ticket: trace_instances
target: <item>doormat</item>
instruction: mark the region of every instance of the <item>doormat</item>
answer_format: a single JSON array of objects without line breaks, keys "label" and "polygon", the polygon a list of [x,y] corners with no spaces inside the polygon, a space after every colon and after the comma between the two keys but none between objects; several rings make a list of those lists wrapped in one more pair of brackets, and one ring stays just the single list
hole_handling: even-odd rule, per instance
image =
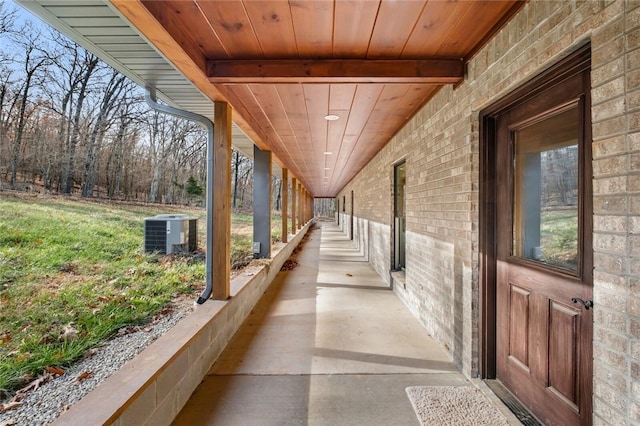
[{"label": "doormat", "polygon": [[417,386],[405,388],[407,393],[419,420],[423,426],[447,425],[458,426],[508,426],[509,424],[504,416],[479,389],[469,386]]}]

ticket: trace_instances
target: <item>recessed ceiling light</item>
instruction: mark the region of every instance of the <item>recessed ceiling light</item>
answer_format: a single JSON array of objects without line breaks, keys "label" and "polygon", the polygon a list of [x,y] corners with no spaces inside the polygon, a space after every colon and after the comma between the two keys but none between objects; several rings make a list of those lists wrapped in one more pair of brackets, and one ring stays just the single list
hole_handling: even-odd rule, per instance
[{"label": "recessed ceiling light", "polygon": [[323,153],[325,154],[323,155],[332,155],[332,152],[327,151]]},{"label": "recessed ceiling light", "polygon": [[325,167],[324,170],[330,170],[330,168],[329,167]]},{"label": "recessed ceiling light", "polygon": [[324,119],[328,121],[334,121],[339,119],[340,117],[336,115],[330,114],[325,116],[324,115]]}]

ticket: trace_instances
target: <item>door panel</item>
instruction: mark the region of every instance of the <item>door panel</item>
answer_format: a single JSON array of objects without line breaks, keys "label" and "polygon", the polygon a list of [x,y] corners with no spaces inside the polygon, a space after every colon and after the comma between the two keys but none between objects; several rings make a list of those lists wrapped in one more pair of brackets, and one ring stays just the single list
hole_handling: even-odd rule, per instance
[{"label": "door panel", "polygon": [[590,157],[586,91],[589,74],[585,71],[569,78],[562,84],[513,107],[496,118],[496,200],[499,207],[496,212],[496,377],[546,424],[574,425],[591,423],[592,374],[592,311],[572,302],[575,296],[589,301],[592,297],[591,260],[591,220]]},{"label": "door panel", "polygon": [[578,365],[577,350],[579,339],[579,322],[580,310],[552,301],[550,302],[549,335],[549,378],[548,385],[550,390],[564,397],[577,408],[577,375],[573,366]]},{"label": "door panel", "polygon": [[519,363],[522,368],[529,372],[529,332],[530,292],[522,288],[510,283],[511,302],[510,306],[509,325],[509,360]]}]

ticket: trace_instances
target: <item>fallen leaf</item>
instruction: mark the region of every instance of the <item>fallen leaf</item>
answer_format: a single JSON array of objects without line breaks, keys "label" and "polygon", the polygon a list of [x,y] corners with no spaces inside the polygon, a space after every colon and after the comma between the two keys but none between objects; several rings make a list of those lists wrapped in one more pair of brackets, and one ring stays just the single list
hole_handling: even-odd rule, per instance
[{"label": "fallen leaf", "polygon": [[9,402],[20,402],[30,391],[34,391],[38,389],[40,385],[49,381],[52,377],[51,373],[46,372],[42,376],[28,384],[28,385],[18,390],[14,396]]},{"label": "fallen leaf", "polygon": [[28,391],[30,387],[32,390],[36,390],[40,387],[39,386],[47,382],[52,378],[51,374],[46,374],[41,377],[37,379],[32,382],[26,387],[20,390],[19,392],[22,392],[23,390]]},{"label": "fallen leaf", "polygon": [[5,333],[0,336],[0,341],[1,339],[2,343],[9,343],[7,342],[11,341],[11,334],[7,332],[8,333]]},{"label": "fallen leaf", "polygon": [[346,276],[351,277],[353,277],[353,275],[349,273],[347,273]]},{"label": "fallen leaf", "polygon": [[62,340],[67,341],[72,341],[77,339],[78,337],[78,332],[73,326],[70,322],[68,325],[64,327],[62,336]]},{"label": "fallen leaf", "polygon": [[146,332],[151,332],[152,330],[152,328],[150,327],[146,327],[142,330]]},{"label": "fallen leaf", "polygon": [[61,376],[64,375],[64,370],[60,368],[56,367],[47,366],[45,369],[48,373],[55,375]]},{"label": "fallen leaf", "polygon": [[22,405],[22,402],[12,401],[5,404],[0,404],[0,413],[2,413],[18,407],[18,406]]},{"label": "fallen leaf", "polygon": [[79,382],[80,382],[87,379],[93,375],[93,372],[91,371],[85,370],[76,377],[76,381]]}]

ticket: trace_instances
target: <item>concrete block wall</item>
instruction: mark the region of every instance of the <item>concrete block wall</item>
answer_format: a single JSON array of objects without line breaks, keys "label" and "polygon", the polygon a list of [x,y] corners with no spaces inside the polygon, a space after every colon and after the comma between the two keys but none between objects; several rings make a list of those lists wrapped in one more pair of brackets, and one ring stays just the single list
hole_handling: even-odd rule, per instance
[{"label": "concrete block wall", "polygon": [[405,283],[394,287],[398,295],[453,358],[463,373],[474,378],[478,371],[478,252],[479,112],[538,74],[581,45],[590,41],[592,50],[592,94],[594,245],[594,424],[640,424],[640,297],[640,190],[640,2],[636,0],[534,1],[529,2],[468,64],[465,82],[456,88],[442,88],[343,190],[338,197],[354,192],[355,217],[369,220],[370,262],[386,280],[392,253],[392,181],[394,164],[406,158],[407,182],[407,261]]},{"label": "concrete block wall", "polygon": [[390,284],[389,272],[391,268],[391,261],[390,248],[392,240],[391,237],[392,228],[387,224],[378,222],[368,221],[369,241],[368,258],[369,262],[379,275],[389,284]]}]

